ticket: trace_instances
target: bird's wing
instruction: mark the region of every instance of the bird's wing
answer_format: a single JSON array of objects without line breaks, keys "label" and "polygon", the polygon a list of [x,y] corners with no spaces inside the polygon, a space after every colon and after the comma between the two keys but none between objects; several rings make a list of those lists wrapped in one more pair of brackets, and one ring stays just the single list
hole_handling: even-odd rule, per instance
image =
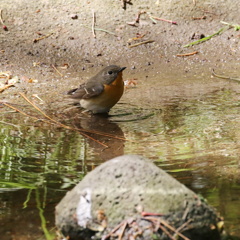
[{"label": "bird's wing", "polygon": [[87,82],[89,83],[80,84],[79,88],[73,89],[67,92],[68,96],[69,94],[71,98],[78,99],[86,99],[100,95],[103,91],[104,90],[104,86],[100,83]]}]

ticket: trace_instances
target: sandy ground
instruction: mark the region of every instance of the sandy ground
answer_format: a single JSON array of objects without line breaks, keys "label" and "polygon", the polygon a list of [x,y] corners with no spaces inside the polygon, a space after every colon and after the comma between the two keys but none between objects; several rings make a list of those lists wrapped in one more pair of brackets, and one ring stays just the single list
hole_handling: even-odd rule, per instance
[{"label": "sandy ground", "polygon": [[[192,0],[154,1],[133,0],[123,6],[124,1],[116,0],[100,1],[96,0],[82,1],[55,1],[49,0],[37,1],[15,0],[11,1],[0,0],[0,4],[2,11],[2,18],[9,31],[0,30],[0,71],[11,71],[13,76],[18,76],[20,80],[14,87],[1,93],[1,99],[11,101],[18,100],[18,92],[23,91],[30,96],[36,94],[48,102],[56,102],[62,97],[62,93],[73,87],[77,86],[104,66],[111,64],[116,64],[127,67],[124,73],[126,79],[137,78],[137,90],[127,92],[124,97],[124,101],[139,105],[150,102],[154,106],[156,102],[160,102],[178,95],[191,97],[224,87],[225,81],[210,80],[211,69],[215,68],[220,73],[239,76],[239,63],[240,37],[239,32],[232,28],[204,43],[185,48],[183,46],[198,39],[215,33],[225,26],[220,21],[236,24],[240,23],[239,8],[239,0],[231,0],[221,1],[217,0],[205,1]],[[177,24],[157,20],[154,24],[149,15],[173,21]],[[129,47],[137,42],[152,40],[153,42],[134,47]],[[107,33],[96,29],[94,38],[92,28],[94,14],[94,26],[99,29],[110,31]],[[199,53],[189,56],[179,57],[175,55],[195,52]],[[147,13],[142,13],[137,24],[135,20],[140,11]],[[37,79],[37,83],[28,83],[30,79]],[[137,37],[143,37],[137,40],[132,39]]]}]

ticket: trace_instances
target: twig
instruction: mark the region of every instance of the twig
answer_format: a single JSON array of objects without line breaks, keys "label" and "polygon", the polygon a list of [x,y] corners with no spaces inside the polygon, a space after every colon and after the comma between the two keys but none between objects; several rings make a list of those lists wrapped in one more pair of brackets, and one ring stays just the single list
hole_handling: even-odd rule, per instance
[{"label": "twig", "polygon": [[132,5],[131,0],[122,0],[122,7],[125,11],[126,9],[126,5],[128,4]]},{"label": "twig", "polygon": [[140,19],[140,17],[141,15],[147,13],[144,11],[140,11],[140,13],[139,11],[135,20],[136,23],[139,23]]},{"label": "twig", "polygon": [[141,214],[143,217],[148,216],[163,216],[164,214],[157,213],[153,213],[147,212],[142,211]]},{"label": "twig", "polygon": [[5,86],[0,88],[0,93],[4,91],[6,89],[12,86],[14,86],[14,84],[7,84],[9,85],[5,85]]},{"label": "twig", "polygon": [[40,119],[34,116],[32,116],[14,107],[7,103],[1,103],[4,105],[22,114],[26,116],[34,119],[38,121],[40,120],[49,124],[54,124],[51,122],[46,120]]},{"label": "twig", "polygon": [[146,41],[145,41],[131,45],[128,47],[131,48],[141,45],[154,42],[154,40],[148,40]]},{"label": "twig", "polygon": [[137,15],[135,20],[132,22],[127,22],[127,24],[133,26],[138,26],[135,24],[139,23],[140,19],[140,17],[141,15],[146,13],[146,11],[139,11]]},{"label": "twig", "polygon": [[164,19],[153,16],[149,15],[152,16],[150,17],[156,20],[161,21],[167,22],[172,24],[177,25],[177,22],[175,21]]},{"label": "twig", "polygon": [[93,37],[96,38],[95,29],[95,13],[93,9],[92,12],[92,29]]},{"label": "twig", "polygon": [[202,7],[198,7],[200,8],[202,12],[214,15],[218,16],[217,15],[217,14],[213,12],[208,11],[210,10],[206,10]]},{"label": "twig", "polygon": [[8,29],[6,25],[4,25],[4,22],[2,18],[2,9],[0,9],[0,21],[2,25],[2,28],[6,31],[8,31]]},{"label": "twig", "polygon": [[60,72],[53,64],[51,65],[54,70],[62,77],[63,77],[63,74],[61,73]]},{"label": "twig", "polygon": [[[53,119],[47,115],[38,107],[33,103],[22,93],[20,93],[21,96],[36,109],[45,117],[56,124],[64,128],[72,130],[74,129],[57,121]],[[97,140],[91,137],[84,133],[79,129],[77,129],[78,132],[84,136],[89,138],[90,139],[95,141],[101,145],[105,147],[109,147],[105,144],[104,144]]]},{"label": "twig", "polygon": [[185,240],[190,240],[190,239],[186,237],[182,234],[179,232],[177,232],[177,229],[169,225],[167,222],[160,218],[152,217],[145,217],[142,219],[151,220],[149,221],[153,221],[157,222],[155,221],[160,221],[160,224],[162,224],[175,233]]},{"label": "twig", "polygon": [[139,23],[140,19],[140,16],[143,14],[147,13],[148,16],[153,23],[155,24],[158,22],[155,20],[167,22],[173,24],[177,25],[177,22],[175,21],[168,20],[160,18],[153,16],[149,13],[145,11],[141,11],[139,12],[138,13],[136,19],[132,22],[128,22],[126,23],[132,26],[138,26],[135,24]]},{"label": "twig", "polygon": [[11,73],[12,72],[9,71],[5,72],[0,72],[0,78],[4,78],[11,79],[12,78]]},{"label": "twig", "polygon": [[232,24],[222,21],[221,22],[221,23],[227,25],[232,28],[234,28],[235,32],[236,31],[240,30],[240,25],[236,24]]},{"label": "twig", "polygon": [[182,54],[178,54],[175,56],[180,57],[189,56],[194,55],[198,53],[198,51],[194,51],[194,52]]},{"label": "twig", "polygon": [[44,102],[37,94],[33,94],[32,96],[38,98],[36,99],[41,100],[39,101],[43,103]]},{"label": "twig", "polygon": [[122,222],[116,226],[111,232],[104,236],[103,236],[101,240],[106,240],[107,239],[113,234],[122,226],[123,226],[123,222]]},{"label": "twig", "polygon": [[[47,115],[38,107],[33,103],[22,93],[19,94],[30,104],[37,110],[45,117],[54,123],[62,127],[70,130],[74,130],[79,132],[80,133],[84,132],[89,133],[91,133],[99,135],[107,136],[113,138],[119,139],[122,140],[127,140],[124,138],[118,137],[110,134],[106,134],[101,132],[90,130],[74,128],[70,127],[59,122],[53,119]],[[107,145],[103,144],[102,144],[103,146],[108,147]],[[92,139],[92,138],[88,136],[88,137]]]},{"label": "twig", "polygon": [[185,220],[188,214],[190,209],[188,208],[190,207],[186,207],[186,208],[183,214],[182,219],[183,220]]},{"label": "twig", "polygon": [[94,30],[99,31],[105,32],[112,35],[116,35],[116,34],[107,30],[100,28],[96,28],[95,26]]},{"label": "twig", "polygon": [[123,226],[118,237],[118,240],[122,240],[123,235],[126,228],[128,224],[127,220],[123,225]]},{"label": "twig", "polygon": [[206,41],[210,39],[215,36],[220,34],[226,30],[230,28],[229,27],[225,27],[223,28],[222,28],[215,33],[199,40],[193,42],[183,46],[184,48],[198,44]]},{"label": "twig", "polygon": [[61,126],[68,127],[66,128],[70,129],[70,127],[66,126],[63,124],[62,124],[59,122],[53,119],[47,115],[38,107],[27,98],[24,94],[20,92],[20,95],[30,104],[37,110],[45,117],[51,121]]},{"label": "twig", "polygon": [[137,27],[136,22],[134,21],[132,22],[125,22],[129,25],[132,26]]},{"label": "twig", "polygon": [[177,229],[171,226],[165,221],[161,219],[161,221],[160,222],[168,228],[174,232],[178,235],[185,240],[190,240],[190,239],[186,237],[182,234],[179,232],[177,232]]},{"label": "twig", "polygon": [[175,232],[173,237],[176,237],[178,233],[184,229],[192,220],[193,219],[189,219],[188,221],[184,223],[179,227],[175,230],[177,231]]},{"label": "twig", "polygon": [[4,24],[2,17],[2,9],[0,9],[0,21],[3,26]]},{"label": "twig", "polygon": [[136,41],[142,38],[146,35],[146,33],[139,36],[140,37],[135,37],[128,40],[127,42],[130,43],[133,41]]},{"label": "twig", "polygon": [[[94,30],[96,31],[100,31],[105,32],[112,35],[116,35],[116,34],[112,32],[105,29],[100,28],[96,28],[95,26]],[[90,27],[84,24],[81,25],[87,28],[92,29],[92,27]]]},{"label": "twig", "polygon": [[143,116],[142,116],[138,118],[131,119],[121,120],[112,120],[115,122],[131,122],[135,121],[144,120],[149,118],[154,115],[154,113],[150,113],[150,114]]},{"label": "twig", "polygon": [[152,14],[147,13],[151,21],[155,24],[158,22],[150,15]]},{"label": "twig", "polygon": [[199,20],[206,19],[206,16],[205,15],[201,17],[192,17],[193,20]]},{"label": "twig", "polygon": [[120,140],[133,142],[133,141],[125,139],[125,138],[115,136],[111,134],[106,133],[98,131],[90,130],[75,128],[71,128],[72,130],[84,132],[98,135],[107,137],[114,138]]},{"label": "twig", "polygon": [[[26,100],[27,101],[32,105],[39,111],[47,118],[51,121],[40,119],[34,116],[32,116],[12,106],[6,103],[4,103],[2,104],[28,117],[30,117],[38,121],[40,120],[46,123],[51,124],[56,124],[64,128],[66,128],[72,130],[73,130],[72,128],[60,123],[61,122],[58,122],[48,116],[44,113],[36,106],[34,104],[27,100],[27,97]],[[96,142],[105,147],[109,147],[105,144],[104,144],[97,140],[80,131],[80,129],[77,131],[84,136]],[[25,96],[23,95],[22,95],[23,97]]]},{"label": "twig", "polygon": [[165,227],[164,227],[160,224],[157,226],[168,236],[171,240],[175,240],[175,238],[173,238],[173,237]]},{"label": "twig", "polygon": [[91,140],[92,140],[105,147],[106,148],[108,148],[108,145],[107,145],[92,137],[84,133],[80,130],[78,130],[79,133],[84,136],[90,139]]},{"label": "twig", "polygon": [[21,126],[17,125],[10,123],[2,121],[0,121],[1,124],[9,125],[14,127],[18,128],[18,129],[21,133],[20,129],[20,127]]},{"label": "twig", "polygon": [[127,140],[124,138],[118,137],[113,135],[101,132],[90,130],[74,128],[70,127],[59,122],[53,119],[47,115],[39,108],[33,103],[22,93],[20,93],[21,96],[38,111],[45,117],[51,121],[40,119],[34,116],[32,116],[16,108],[11,105],[4,102],[2,102],[2,104],[24,115],[28,117],[30,117],[38,121],[40,120],[46,123],[51,124],[57,124],[57,125],[66,129],[72,130],[76,131],[93,140],[94,140],[105,147],[109,147],[108,146],[91,137],[84,133],[84,132],[89,133],[100,135],[108,137],[115,138],[121,140]]},{"label": "twig", "polygon": [[52,32],[48,34],[38,38],[34,39],[33,42],[35,43],[50,36],[55,32]]},{"label": "twig", "polygon": [[[47,120],[36,118],[38,117],[32,116],[10,105],[6,103],[4,103],[2,104],[24,115],[31,118],[35,119],[36,121],[40,121],[39,120],[46,123],[51,124],[55,124],[58,123],[53,120],[55,119],[51,119],[54,121],[52,122]],[[81,134],[86,137],[96,142],[105,147],[109,147],[108,146],[93,138],[82,132],[81,133],[79,128],[78,130],[80,133]],[[69,127],[63,124],[59,123],[58,124],[58,125],[62,125],[60,126],[66,128],[70,129],[72,128],[68,128]]]},{"label": "twig", "polygon": [[240,80],[239,78],[234,78],[226,76],[219,75],[215,73],[214,69],[212,69],[212,76],[223,79],[232,80],[239,82]]},{"label": "twig", "polygon": [[175,240],[171,234],[166,228],[161,225],[161,220],[160,218],[152,217],[146,217],[143,219],[150,220],[155,226],[154,225],[155,229],[154,231],[157,232],[159,228],[172,240]]}]

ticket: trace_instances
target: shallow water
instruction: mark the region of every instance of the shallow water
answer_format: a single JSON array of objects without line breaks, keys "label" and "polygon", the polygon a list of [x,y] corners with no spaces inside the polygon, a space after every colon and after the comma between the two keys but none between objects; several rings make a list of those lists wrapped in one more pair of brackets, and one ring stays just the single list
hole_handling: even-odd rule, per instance
[{"label": "shallow water", "polygon": [[[109,118],[102,116],[79,115],[77,109],[69,115],[64,112],[64,123],[75,127],[99,131],[122,138],[126,137],[126,141],[108,136],[86,133],[100,142],[81,136],[78,132],[44,123],[35,122],[30,118],[17,113],[6,113],[9,109],[1,108],[0,137],[1,155],[0,168],[0,231],[1,239],[53,239],[55,235],[54,220],[54,208],[68,190],[78,183],[87,172],[103,162],[116,156],[124,154],[138,154],[149,158],[162,168],[194,191],[207,199],[209,204],[213,205],[224,218],[226,229],[231,235],[240,237],[240,172],[239,168],[240,122],[240,115],[239,94],[232,86],[228,88],[224,87],[212,88],[204,94],[199,80],[198,86],[188,87],[191,93],[182,90],[176,91],[170,96],[158,99],[159,105],[145,102],[134,103],[123,101],[112,110]],[[172,91],[167,81],[162,83],[168,91]],[[135,90],[129,90],[128,95],[133,94]],[[107,148],[100,144],[108,145]]]}]

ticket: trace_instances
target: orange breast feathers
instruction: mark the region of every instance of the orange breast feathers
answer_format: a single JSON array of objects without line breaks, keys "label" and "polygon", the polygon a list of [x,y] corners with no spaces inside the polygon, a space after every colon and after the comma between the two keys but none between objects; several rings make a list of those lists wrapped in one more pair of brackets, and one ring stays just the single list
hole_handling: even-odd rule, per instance
[{"label": "orange breast feathers", "polygon": [[120,72],[115,80],[109,85],[104,85],[104,91],[99,97],[103,98],[107,101],[109,101],[109,105],[115,105],[119,100],[123,94],[124,88],[124,83],[122,77],[122,72]]}]

